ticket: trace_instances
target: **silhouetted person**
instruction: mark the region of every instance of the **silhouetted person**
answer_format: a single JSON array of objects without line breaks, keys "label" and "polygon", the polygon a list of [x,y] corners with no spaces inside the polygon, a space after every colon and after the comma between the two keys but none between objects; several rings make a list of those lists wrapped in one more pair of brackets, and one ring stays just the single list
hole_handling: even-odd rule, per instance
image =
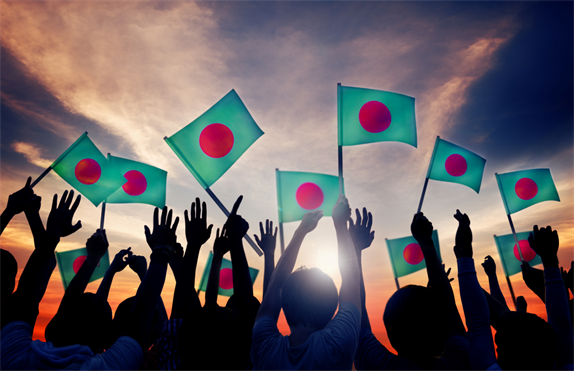
[{"label": "silhouetted person", "polygon": [[[315,229],[319,220],[322,216],[322,211],[316,211],[305,214],[291,241],[278,262],[260,309],[253,330],[253,339],[251,358],[255,369],[351,369],[359,333],[361,317],[359,310],[360,302],[359,286],[360,272],[347,224],[350,217],[350,209],[345,195],[340,195],[332,214],[338,242],[339,265],[342,281],[339,295],[332,279],[318,269],[300,269],[292,273],[302,242],[306,235]],[[291,331],[290,336],[282,336],[277,327],[277,320],[282,307]],[[339,303],[337,315],[333,317]]]}]

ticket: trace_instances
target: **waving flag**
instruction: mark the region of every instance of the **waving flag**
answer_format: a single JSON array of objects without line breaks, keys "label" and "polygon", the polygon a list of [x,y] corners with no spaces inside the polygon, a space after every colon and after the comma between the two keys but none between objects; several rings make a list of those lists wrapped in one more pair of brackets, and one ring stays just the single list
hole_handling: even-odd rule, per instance
[{"label": "waving flag", "polygon": [[[508,277],[520,272],[521,272],[521,261],[519,252],[513,234],[507,234],[509,235],[498,236],[494,236],[495,241],[505,274]],[[528,239],[530,232],[521,232],[516,234],[519,241],[519,244],[523,259],[527,261],[532,266],[542,264],[541,258],[534,251],[529,244]]]},{"label": "waving flag", "polygon": [[166,200],[166,184],[167,172],[163,170],[147,164],[114,156],[108,154],[108,159],[112,167],[118,170],[124,177],[127,181],[117,190],[106,199],[106,203],[141,203],[153,205],[161,209],[165,206]]},{"label": "waving flag", "polygon": [[483,175],[486,160],[478,155],[462,147],[441,139],[437,137],[427,176],[429,179],[462,184],[467,186],[479,193]]},{"label": "waving flag", "polygon": [[81,137],[60,156],[51,166],[56,173],[88,199],[96,206],[97,206],[126,182],[125,179],[119,171],[111,166],[107,160],[89,138],[85,132]]},{"label": "waving flag", "polygon": [[[66,290],[72,280],[80,269],[87,257],[87,252],[86,248],[82,248],[63,252],[55,252],[56,257],[64,288]],[[108,250],[106,252],[95,269],[89,281],[90,282],[103,278],[110,264],[109,259]]]},{"label": "waving flag", "polygon": [[218,102],[202,115],[169,138],[165,138],[166,142],[203,187],[208,188],[220,178],[239,158],[263,133],[257,125],[236,92],[232,90]]},{"label": "waving flag", "polygon": [[[223,258],[220,270],[219,288],[218,295],[227,296],[233,296],[233,267],[231,261]],[[209,278],[209,274],[213,258],[213,252],[210,252],[200,282],[198,291],[206,291],[207,287],[207,283]],[[259,270],[249,267],[249,271],[251,278],[253,284],[257,277]]]},{"label": "waving flag", "polygon": [[323,210],[324,216],[330,216],[339,196],[339,178],[336,176],[315,173],[301,172],[282,171],[276,170],[277,188],[277,192],[279,215],[279,222],[283,223],[301,220],[307,212],[315,210]]},{"label": "waving flag", "polygon": [[[420,246],[414,237],[409,236],[407,237],[392,239],[386,239],[387,246],[393,271],[394,277],[397,278],[413,273],[426,268],[426,265],[422,251]],[[442,262],[438,236],[438,231],[434,230],[432,233],[432,239],[439,258]]]},{"label": "waving flag", "polygon": [[417,147],[415,107],[415,98],[404,95],[385,91],[351,87],[338,86],[339,145],[346,146],[385,141],[394,141],[406,143]]},{"label": "waving flag", "polygon": [[543,201],[560,201],[560,199],[555,186],[549,169],[533,169],[500,174],[495,174],[506,211],[509,215]]}]

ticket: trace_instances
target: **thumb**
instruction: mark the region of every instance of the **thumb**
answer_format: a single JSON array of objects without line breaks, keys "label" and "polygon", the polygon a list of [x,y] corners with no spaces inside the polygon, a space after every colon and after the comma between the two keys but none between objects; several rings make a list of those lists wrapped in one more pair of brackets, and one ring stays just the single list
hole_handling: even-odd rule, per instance
[{"label": "thumb", "polygon": [[144,225],[144,231],[146,238],[146,240],[149,240],[151,238],[151,234],[148,226],[146,225]]},{"label": "thumb", "polygon": [[74,225],[73,225],[71,229],[71,233],[74,233],[81,228],[82,228],[82,226],[81,221],[79,221]]}]

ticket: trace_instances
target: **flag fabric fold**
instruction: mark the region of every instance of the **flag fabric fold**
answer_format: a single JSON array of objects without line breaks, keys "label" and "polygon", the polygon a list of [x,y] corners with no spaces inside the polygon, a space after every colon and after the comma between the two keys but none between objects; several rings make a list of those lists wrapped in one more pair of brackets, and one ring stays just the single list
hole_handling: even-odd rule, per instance
[{"label": "flag fabric fold", "polygon": [[[79,249],[60,252],[55,252],[57,262],[65,291],[83,264],[87,257],[87,250],[85,247]],[[106,252],[95,269],[89,281],[90,282],[103,278],[110,264],[109,261],[109,254],[107,250]]]},{"label": "flag fabric fold", "polygon": [[[511,276],[517,273],[521,272],[521,264],[520,255],[513,234],[506,234],[508,235],[494,236],[496,245],[503,267],[504,272],[507,277]],[[530,232],[521,232],[516,234],[519,241],[519,244],[523,259],[527,261],[532,266],[542,264],[540,256],[536,254],[530,246],[528,239]]]},{"label": "flag fabric fold", "polygon": [[[232,272],[233,266],[231,261],[227,259],[223,258],[220,270],[219,288],[218,295],[227,296],[229,297],[233,295],[233,277]],[[213,258],[213,252],[210,252],[201,278],[199,286],[198,291],[206,291],[210,271]],[[258,276],[259,270],[249,267],[249,271],[251,278],[253,284]]]},{"label": "flag fabric fold", "polygon": [[[399,278],[426,268],[426,264],[424,258],[421,247],[413,236],[409,236],[407,237],[392,239],[386,239],[387,248],[389,253],[390,260],[395,278]],[[442,262],[438,234],[438,230],[433,230],[432,235],[432,239],[439,258]]]},{"label": "flag fabric fold", "polygon": [[331,216],[332,210],[338,199],[339,195],[339,178],[336,176],[316,173],[302,172],[282,171],[276,170],[277,192],[279,215],[279,222],[283,223],[301,220],[306,213],[315,210],[322,210],[325,216]]},{"label": "flag fabric fold", "polygon": [[467,186],[479,193],[483,176],[486,160],[480,156],[464,148],[437,137],[427,175],[429,179],[462,184]]},{"label": "flag fabric fold", "polygon": [[89,200],[96,206],[97,206],[109,196],[124,184],[126,180],[119,171],[112,167],[107,160],[90,139],[86,132],[60,156],[50,167],[69,184]]},{"label": "flag fabric fold", "polygon": [[549,169],[532,169],[500,174],[495,174],[505,209],[508,215],[515,213],[543,201],[560,201],[560,199]]},{"label": "flag fabric fold", "polygon": [[139,162],[114,156],[108,154],[108,158],[110,165],[122,174],[125,178],[126,182],[106,199],[106,203],[138,203],[149,204],[161,208],[165,207],[166,201],[166,186],[167,172],[156,167]]},{"label": "flag fabric fold", "polygon": [[343,86],[338,86],[338,114],[339,118],[338,137],[338,143],[342,146],[349,146],[375,142],[390,141],[402,142],[417,147],[416,119],[415,110],[415,98],[396,93],[378,90]]},{"label": "flag fabric fold", "polygon": [[263,133],[256,123],[235,91],[231,90],[230,92],[198,118],[170,137],[165,139],[170,147],[204,188],[208,188],[220,178],[239,158]]}]

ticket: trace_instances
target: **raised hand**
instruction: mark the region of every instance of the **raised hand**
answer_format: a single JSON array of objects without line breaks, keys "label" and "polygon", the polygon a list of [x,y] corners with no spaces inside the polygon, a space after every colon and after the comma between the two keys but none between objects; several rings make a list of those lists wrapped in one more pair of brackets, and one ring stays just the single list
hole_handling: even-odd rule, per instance
[{"label": "raised hand", "polygon": [[273,233],[273,221],[269,221],[267,218],[264,231],[262,222],[259,223],[260,228],[261,240],[255,233],[254,237],[257,243],[265,255],[274,255],[276,246],[277,226]]},{"label": "raised hand", "polygon": [[526,313],[527,311],[527,303],[524,297],[522,296],[520,296],[516,298],[516,312]]},{"label": "raised hand", "polygon": [[98,229],[87,241],[86,244],[87,256],[86,260],[97,263],[107,251],[109,246],[105,230]]},{"label": "raised hand", "polygon": [[484,262],[481,264],[487,276],[496,275],[496,264],[493,258],[489,255],[487,257],[486,255]]},{"label": "raised hand", "polygon": [[128,263],[129,267],[140,277],[140,281],[145,276],[147,269],[147,262],[146,257],[137,255],[133,255],[129,260]]},{"label": "raised hand", "polygon": [[524,281],[528,288],[529,288],[545,303],[545,296],[544,273],[542,270],[531,267],[527,261],[523,260],[521,265],[522,275]]},{"label": "raised hand", "polygon": [[242,239],[245,235],[249,228],[248,222],[244,220],[241,216],[237,214],[238,209],[242,201],[243,197],[241,194],[236,201],[224,227],[225,232],[229,239],[235,240]]},{"label": "raised hand", "polygon": [[228,252],[230,251],[230,246],[227,235],[225,235],[223,230],[220,236],[220,232],[219,227],[216,232],[216,238],[214,244],[213,251],[214,255],[222,257]]},{"label": "raised hand", "polygon": [[536,224],[533,228],[533,232],[531,232],[528,239],[530,246],[541,258],[545,268],[552,267],[558,267],[558,262],[557,253],[559,246],[559,238],[556,230],[552,230],[551,226],[539,229]]},{"label": "raised hand", "polygon": [[179,217],[176,218],[172,226],[172,210],[168,210],[167,206],[165,206],[162,211],[161,220],[158,222],[158,217],[159,209],[155,207],[154,214],[153,232],[150,233],[150,230],[148,226],[144,226],[146,240],[149,246],[154,251],[161,249],[165,249],[164,253],[170,257],[173,252],[173,247],[176,242],[176,232],[179,221]]},{"label": "raised hand", "polygon": [[305,214],[298,228],[298,230],[306,234],[309,233],[315,229],[318,224],[319,220],[323,217],[323,213],[320,209],[315,211],[309,212]]},{"label": "raised hand", "polygon": [[182,246],[179,242],[176,242],[173,247],[173,253],[170,259],[169,264],[176,279],[178,278],[182,263],[183,263],[184,254],[184,250]]},{"label": "raised hand", "polygon": [[132,258],[133,254],[131,251],[131,247],[127,248],[129,249],[124,249],[119,251],[115,256],[111,264],[109,269],[116,273],[121,271],[128,265],[131,258]]},{"label": "raised hand", "polygon": [[185,230],[188,246],[200,247],[202,245],[210,238],[213,226],[213,225],[207,226],[207,207],[205,201],[200,205],[200,199],[196,197],[196,201],[191,204],[191,217],[188,217],[188,212],[186,209],[184,213],[185,221]]},{"label": "raised hand", "polygon": [[413,236],[419,243],[419,245],[421,241],[432,241],[432,237],[433,227],[432,223],[426,218],[422,212],[421,212],[414,215],[413,220],[411,224],[411,232]]},{"label": "raised hand", "polygon": [[373,220],[372,215],[366,208],[363,208],[363,214],[362,218],[358,208],[356,211],[356,223],[353,222],[352,218],[349,218],[349,232],[353,241],[354,247],[358,252],[369,247],[374,239],[375,231],[371,231],[372,223]]},{"label": "raised hand", "polygon": [[53,198],[51,211],[48,217],[46,231],[58,237],[64,237],[70,235],[78,230],[82,227],[80,220],[74,226],[72,223],[73,216],[79,205],[81,200],[81,195],[78,195],[73,205],[72,202],[74,194],[74,190],[71,190],[68,195],[68,191],[64,192],[58,205],[58,197],[56,193]]},{"label": "raised hand", "polygon": [[343,225],[346,227],[351,215],[351,209],[347,199],[344,194],[340,194],[338,199],[333,209],[332,214],[332,218],[336,226],[337,225]]},{"label": "raised hand", "polygon": [[461,213],[458,209],[453,217],[458,220],[459,224],[456,235],[454,251],[457,259],[461,258],[466,257],[472,258],[473,254],[472,245],[472,232],[470,228],[470,221],[467,215]]},{"label": "raised hand", "polygon": [[30,186],[31,181],[31,177],[28,177],[27,181],[24,187],[16,192],[10,195],[6,207],[6,211],[12,215],[16,215],[20,213],[25,210],[34,199],[35,194]]}]

